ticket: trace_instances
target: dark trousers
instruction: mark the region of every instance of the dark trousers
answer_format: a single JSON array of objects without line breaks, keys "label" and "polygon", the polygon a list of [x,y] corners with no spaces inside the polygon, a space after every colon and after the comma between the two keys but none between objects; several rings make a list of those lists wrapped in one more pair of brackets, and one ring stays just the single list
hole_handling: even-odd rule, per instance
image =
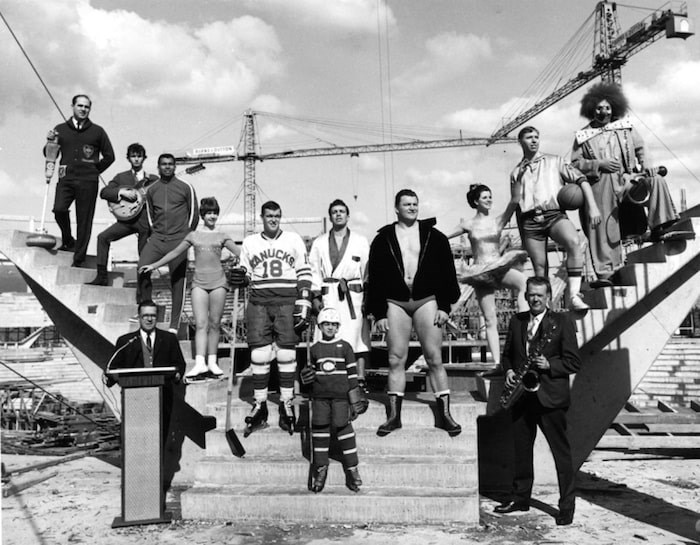
[{"label": "dark trousers", "polygon": [[85,260],[90,237],[98,192],[98,184],[97,179],[93,182],[69,180],[59,180],[56,187],[53,212],[56,221],[61,231],[61,237],[64,244],[70,243],[73,239],[71,232],[69,209],[72,203],[75,202],[76,216],[76,233],[74,257],[74,264],[80,264]]},{"label": "dark trousers", "polygon": [[[139,256],[140,255],[147,241],[149,233],[149,227],[147,222],[141,217],[134,221],[128,222],[118,221],[100,233],[97,238],[97,253],[96,262],[98,268],[101,267],[106,268],[107,264],[110,246],[112,242],[120,240],[132,234],[137,234],[138,240],[137,247]],[[137,301],[141,301],[140,292],[140,286],[137,284]]]},{"label": "dark trousers", "polygon": [[[187,266],[187,252],[185,251],[175,258],[169,264],[172,305],[170,328],[178,329],[184,301]],[[151,264],[163,257],[180,243],[183,239],[165,240],[157,235],[151,235],[142,249],[140,253],[138,267]],[[137,292],[138,302],[152,298],[152,290],[151,273],[138,274],[138,285]]]},{"label": "dark trousers", "polygon": [[573,466],[567,433],[566,408],[549,408],[543,407],[534,393],[526,393],[512,409],[512,418],[515,453],[515,471],[513,485],[513,498],[515,502],[529,503],[532,491],[534,478],[533,459],[533,451],[538,425],[544,434],[554,458],[559,487],[559,509],[565,509],[573,507],[575,500],[575,484]]}]

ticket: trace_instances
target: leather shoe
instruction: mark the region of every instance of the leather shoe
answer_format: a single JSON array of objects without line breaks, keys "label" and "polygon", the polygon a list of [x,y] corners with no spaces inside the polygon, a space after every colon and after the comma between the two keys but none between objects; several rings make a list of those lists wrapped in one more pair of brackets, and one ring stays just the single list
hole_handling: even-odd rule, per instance
[{"label": "leather shoe", "polygon": [[521,502],[511,501],[506,503],[499,505],[494,508],[494,512],[498,513],[503,514],[509,513],[517,511],[529,511],[529,504]]},{"label": "leather shoe", "polygon": [[555,520],[557,525],[568,525],[572,524],[574,516],[574,507],[566,509],[561,509]]}]

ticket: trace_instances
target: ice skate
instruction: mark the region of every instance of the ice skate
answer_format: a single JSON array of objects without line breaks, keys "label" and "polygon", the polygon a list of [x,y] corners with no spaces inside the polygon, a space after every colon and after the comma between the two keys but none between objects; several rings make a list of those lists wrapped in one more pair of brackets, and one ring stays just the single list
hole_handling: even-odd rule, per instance
[{"label": "ice skate", "polygon": [[283,430],[287,432],[291,435],[293,434],[295,426],[295,417],[294,408],[291,400],[281,401],[279,407],[279,427]]},{"label": "ice skate", "polygon": [[268,411],[266,402],[256,402],[248,416],[245,417],[245,422],[244,437],[248,437],[252,432],[268,427],[267,421],[268,415]]}]

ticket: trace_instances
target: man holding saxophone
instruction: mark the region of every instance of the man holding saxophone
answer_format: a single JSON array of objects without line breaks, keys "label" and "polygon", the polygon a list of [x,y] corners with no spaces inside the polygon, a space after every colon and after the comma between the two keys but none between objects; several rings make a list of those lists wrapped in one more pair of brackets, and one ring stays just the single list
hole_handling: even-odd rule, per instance
[{"label": "man holding saxophone", "polygon": [[[502,404],[509,407],[512,418],[515,462],[513,482],[510,501],[496,507],[497,514],[528,510],[534,481],[533,450],[537,425],[542,430],[552,452],[556,468],[559,487],[559,512],[556,518],[557,525],[567,525],[573,522],[575,502],[574,472],[567,432],[566,412],[570,403],[569,375],[577,372],[581,364],[574,323],[567,312],[553,312],[548,308],[551,297],[551,286],[548,278],[536,276],[528,279],[525,296],[531,311],[517,314],[511,319],[501,362],[505,372],[505,392],[518,399],[502,399]],[[520,388],[525,365],[529,367],[529,379],[536,375],[535,381],[528,380],[528,388]]]}]

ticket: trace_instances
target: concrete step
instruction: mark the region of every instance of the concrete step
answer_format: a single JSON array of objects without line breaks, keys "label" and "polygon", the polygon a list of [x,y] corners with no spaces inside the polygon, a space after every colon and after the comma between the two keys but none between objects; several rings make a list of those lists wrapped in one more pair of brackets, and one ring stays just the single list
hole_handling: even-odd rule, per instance
[{"label": "concrete step", "polygon": [[307,484],[304,480],[297,486],[260,486],[244,485],[221,487],[196,486],[184,492],[181,497],[183,519],[243,521],[258,521],[268,523],[289,522],[322,523],[353,523],[432,524],[454,522],[476,526],[479,520],[478,491],[474,488],[392,488],[364,486],[360,493],[353,493],[343,486],[327,486],[320,495],[307,491]]},{"label": "concrete step", "polygon": [[628,308],[637,303],[644,294],[635,286],[614,286],[616,287],[599,288],[584,292],[584,300],[591,308],[598,309],[603,309],[616,310]]},{"label": "concrete step", "polygon": [[[434,428],[397,430],[384,437],[376,436],[376,430],[363,428],[356,429],[357,446],[360,457],[370,455],[377,456],[394,455],[399,452],[404,453],[409,452],[413,455],[432,455],[472,457],[476,455],[476,422],[460,422],[464,430],[459,436],[452,438],[445,431]],[[279,428],[276,414],[274,418],[269,418],[269,428],[253,432],[247,439],[243,437],[244,422],[235,420],[232,424],[239,439],[247,452],[246,456],[253,458],[308,453],[309,443],[306,433],[295,433],[291,436]],[[223,429],[215,429],[206,434],[206,456],[228,456],[231,452]]]},{"label": "concrete step", "polygon": [[679,374],[675,374],[671,376],[668,375],[664,376],[654,375],[650,376],[648,372],[644,379],[640,385],[642,388],[646,385],[657,384],[691,384],[700,383],[700,379],[695,376],[683,376]]},{"label": "concrete step", "polygon": [[700,394],[700,383],[685,383],[676,382],[667,384],[655,383],[654,384],[644,383],[640,384],[635,391],[641,391],[648,394],[681,395],[679,394],[691,395],[689,394],[696,395]]},{"label": "concrete step", "polygon": [[637,250],[630,252],[626,255],[626,259],[627,263],[664,263],[666,260],[666,253],[667,247],[663,244],[654,243],[656,244],[651,244]]},{"label": "concrete step", "polygon": [[[95,278],[96,272],[95,268],[80,268],[68,266],[58,266],[56,269],[56,285],[71,284],[85,284],[91,281]],[[124,274],[120,272],[108,272],[108,281],[110,286],[119,288],[123,287],[123,282]]]},{"label": "concrete step", "polygon": [[[401,483],[412,487],[467,488],[475,488],[478,484],[477,458],[453,457],[439,455],[431,456],[364,456],[360,453],[359,471],[365,486],[378,487],[389,487]],[[309,471],[309,461],[298,455],[279,456],[263,458],[253,457],[236,458],[230,455],[222,457],[208,457],[198,464],[195,473],[195,479],[198,485],[257,485],[264,484],[294,487],[306,483]],[[345,478],[342,465],[332,459],[329,468],[327,486],[344,486]]]}]

